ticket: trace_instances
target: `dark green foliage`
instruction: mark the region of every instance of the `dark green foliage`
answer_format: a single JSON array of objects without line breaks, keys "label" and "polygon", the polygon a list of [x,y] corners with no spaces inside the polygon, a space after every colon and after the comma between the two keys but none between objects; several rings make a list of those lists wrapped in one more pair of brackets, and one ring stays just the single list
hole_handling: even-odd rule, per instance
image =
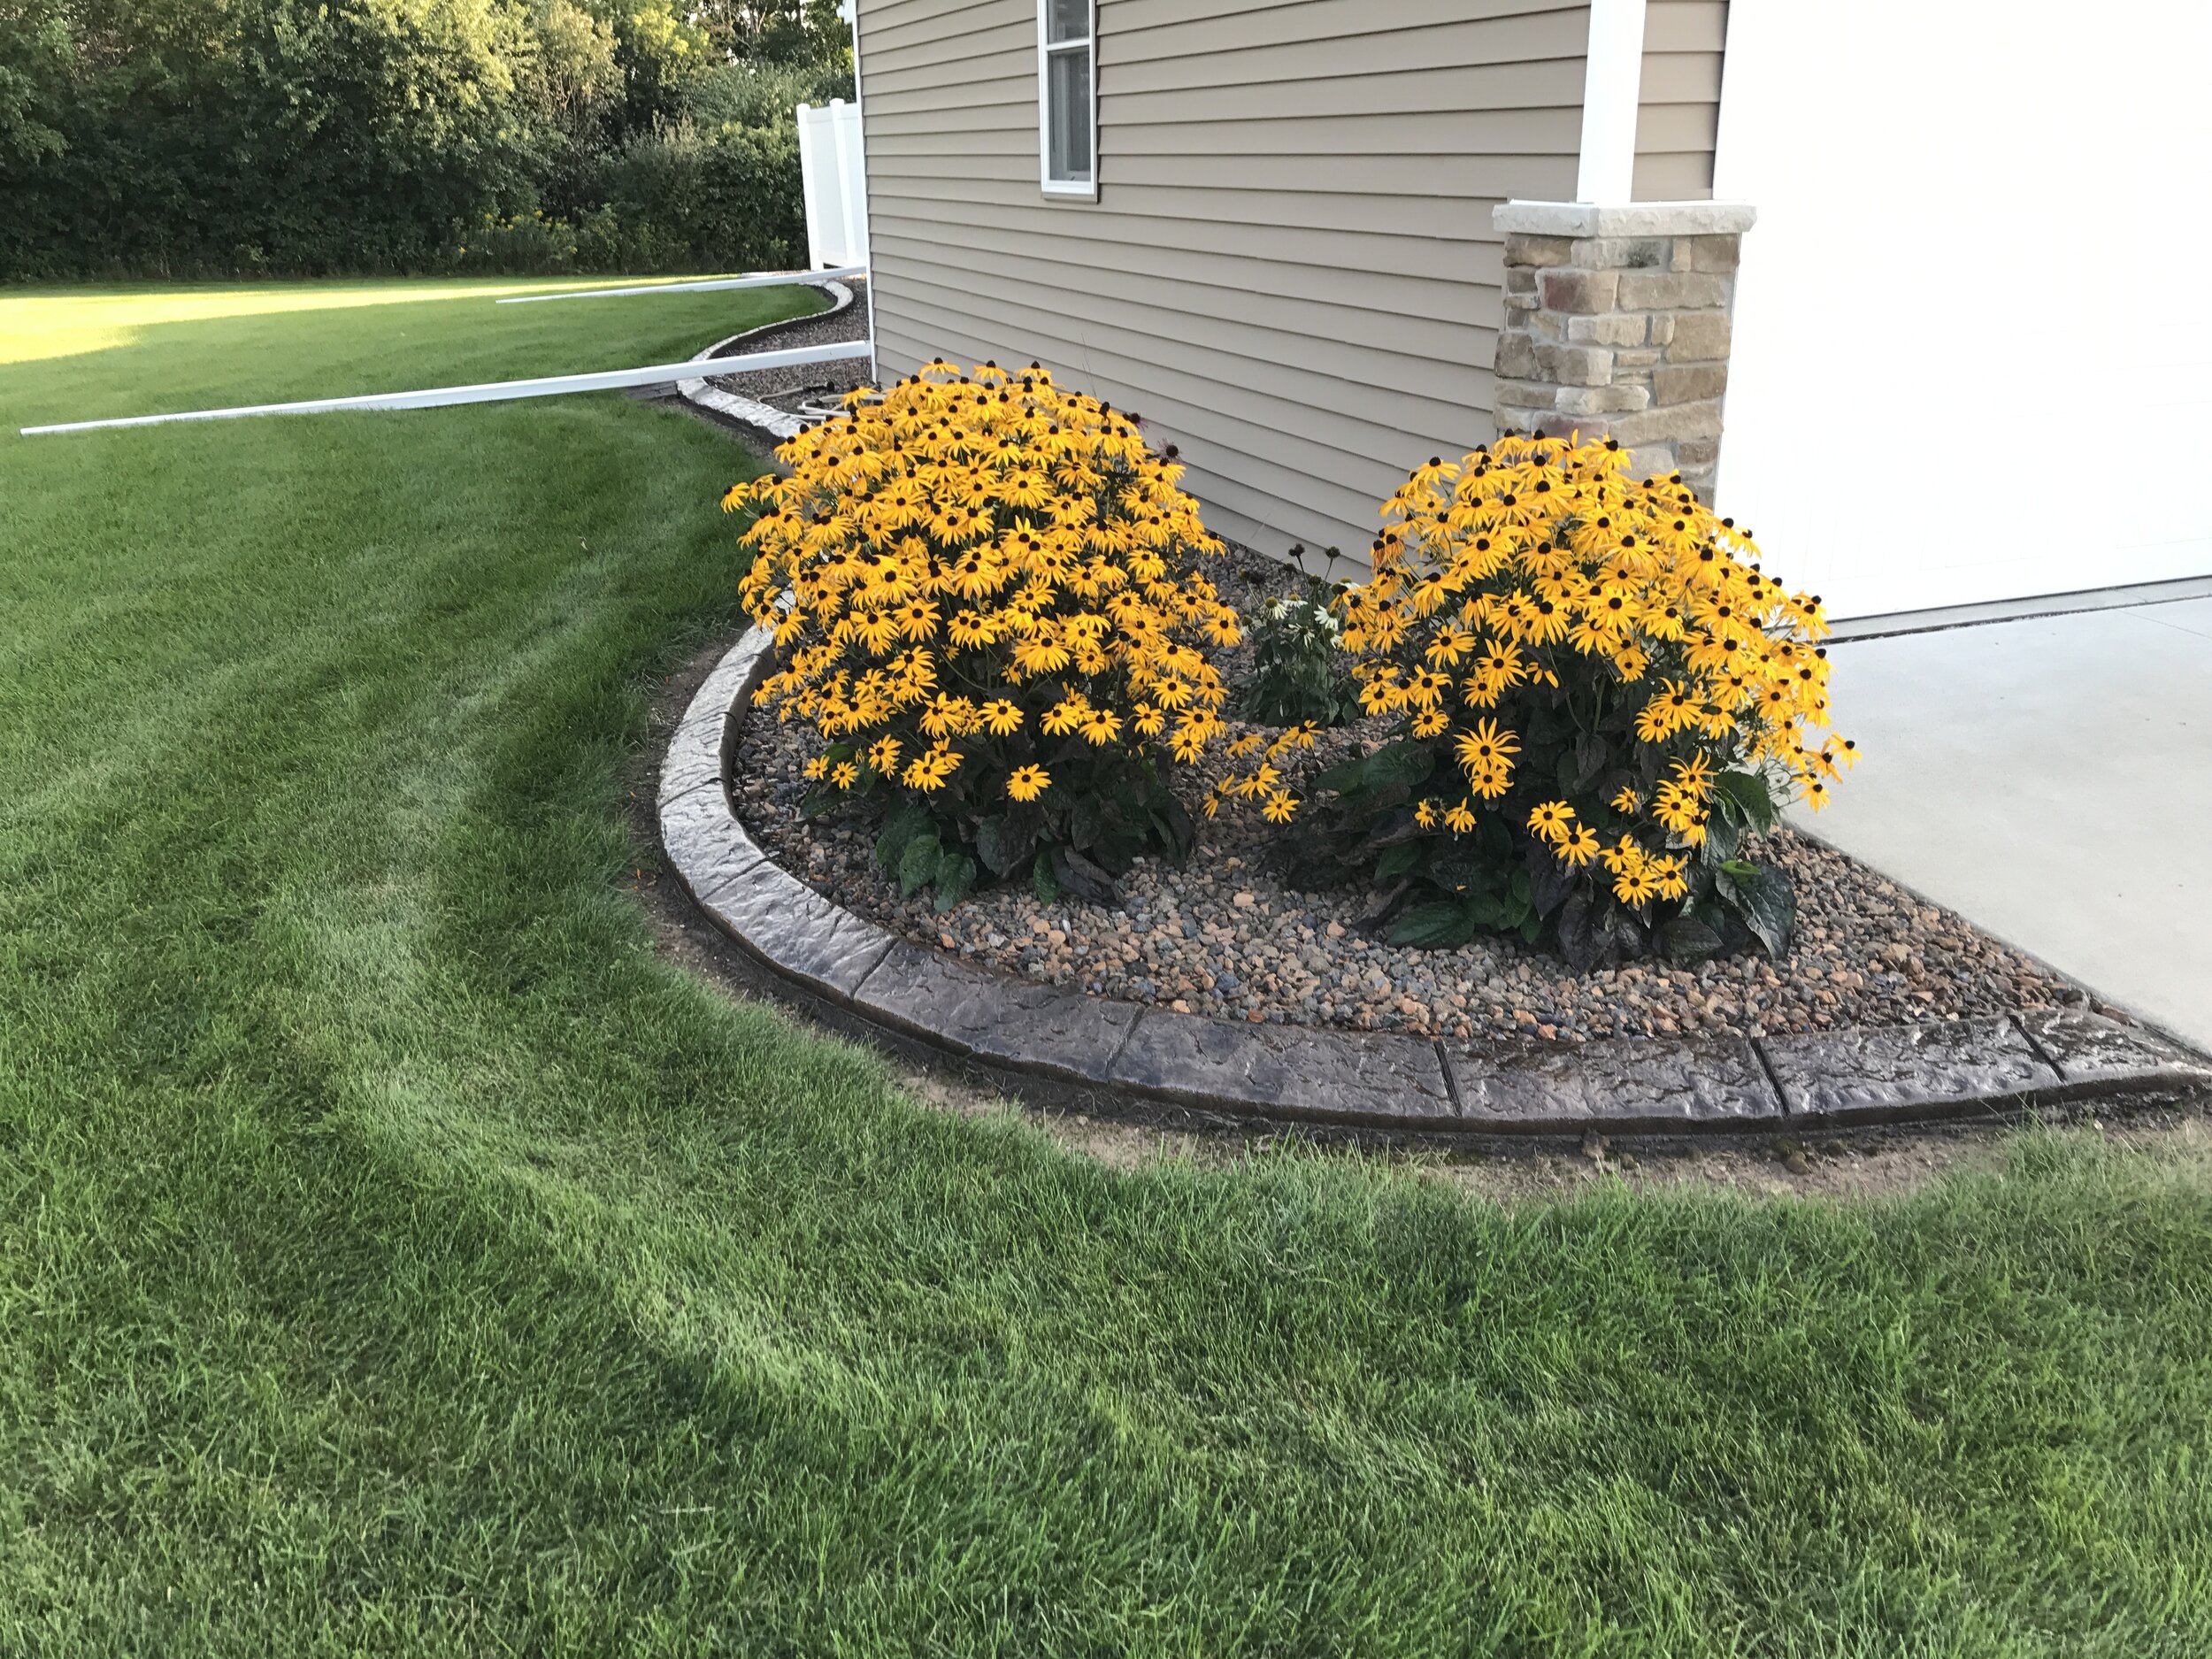
[{"label": "dark green foliage", "polygon": [[795,125],[788,112],[776,124],[708,127],[687,119],[630,139],[595,157],[582,189],[599,207],[580,221],[580,266],[588,269],[781,268],[806,264],[806,225]]},{"label": "dark green foliage", "polygon": [[[1794,923],[1794,900],[1786,873],[1743,856],[1744,838],[1771,828],[1777,814],[1766,780],[1755,771],[1719,773],[1705,841],[1677,849],[1688,857],[1686,895],[1631,907],[1617,901],[1601,863],[1577,871],[1523,827],[1532,805],[1558,796],[1602,801],[1626,787],[1648,800],[1668,757],[1663,746],[1632,741],[1635,700],[1581,688],[1525,687],[1517,694],[1521,743],[1515,790],[1478,814],[1475,828],[1463,834],[1417,823],[1415,805],[1438,789],[1431,776],[1449,764],[1432,746],[1405,736],[1329,768],[1310,781],[1308,803],[1288,835],[1283,864],[1316,885],[1372,882],[1392,943],[1431,949],[1455,948],[1484,931],[1513,931],[1532,943],[1548,936],[1570,965],[1578,971],[1655,955],[1682,964],[1755,945],[1777,958],[1786,953]],[[1602,842],[1615,839],[1632,820],[1600,805],[1581,816]]]},{"label": "dark green foliage", "polygon": [[1254,626],[1255,662],[1240,703],[1247,718],[1268,725],[1285,726],[1310,722],[1322,726],[1337,726],[1358,716],[1356,689],[1338,648],[1339,626],[1324,602],[1309,595],[1281,597],[1262,607]]},{"label": "dark green foliage", "polygon": [[[845,27],[817,6],[685,8],[588,0],[19,0],[0,12],[0,277],[88,273],[181,274],[465,270],[534,273],[776,265],[803,259],[804,224],[791,104],[850,94]],[[731,50],[790,53],[791,61],[728,60]]]},{"label": "dark green foliage", "polygon": [[65,81],[70,67],[73,42],[58,0],[27,0],[22,4],[0,6],[0,179],[15,177],[15,171],[61,152],[65,140],[52,121],[58,115],[51,90]]},{"label": "dark green foliage", "polygon": [[802,103],[818,106],[855,96],[849,64],[841,56],[832,61],[780,62],[745,60],[710,68],[685,84],[680,114],[703,129],[712,130],[727,126],[792,127],[794,110]]},{"label": "dark green foliage", "polygon": [[[1037,800],[1023,803],[972,785],[987,769],[965,766],[941,790],[922,800],[904,799],[883,812],[875,849],[883,869],[897,875],[906,894],[933,885],[938,910],[950,910],[980,879],[1004,879],[1025,871],[1048,903],[1065,891],[1089,903],[1118,902],[1117,881],[1139,856],[1148,855],[1179,862],[1189,855],[1196,833],[1190,814],[1169,787],[1156,757],[1134,758],[1118,747],[1098,748],[1073,736],[1059,739],[1016,737],[1015,764],[1043,764],[1054,782]],[[879,795],[877,775],[864,771],[851,793],[825,788],[810,795],[802,808],[813,816],[854,801],[864,811]],[[833,764],[854,757],[853,746],[841,743],[826,751]]]}]

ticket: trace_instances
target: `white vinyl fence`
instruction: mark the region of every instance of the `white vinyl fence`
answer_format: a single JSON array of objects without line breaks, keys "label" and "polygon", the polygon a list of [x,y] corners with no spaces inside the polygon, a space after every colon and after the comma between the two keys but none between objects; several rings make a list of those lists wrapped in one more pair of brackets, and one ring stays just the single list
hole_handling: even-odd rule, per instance
[{"label": "white vinyl fence", "polygon": [[[700,358],[678,364],[413,390],[34,426],[19,428],[25,436],[255,417],[361,411],[416,410],[477,403],[499,402],[653,385],[677,384],[698,375]],[[872,346],[866,340],[744,354],[713,360],[718,373],[789,367],[871,356]]]},{"label": "white vinyl fence", "polygon": [[810,250],[810,265],[816,269],[867,265],[868,257],[866,190],[859,105],[835,99],[826,108],[798,104],[796,116]]}]

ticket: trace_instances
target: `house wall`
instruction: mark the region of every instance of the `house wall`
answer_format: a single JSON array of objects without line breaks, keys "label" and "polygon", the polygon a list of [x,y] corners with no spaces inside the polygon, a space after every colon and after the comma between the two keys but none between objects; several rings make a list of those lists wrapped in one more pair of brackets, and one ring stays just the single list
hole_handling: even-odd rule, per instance
[{"label": "house wall", "polygon": [[[858,23],[879,371],[901,375],[933,357],[1044,363],[1060,376],[1140,412],[1154,442],[1178,443],[1216,529],[1268,552],[1336,544],[1363,561],[1379,501],[1429,455],[1463,450],[1492,436],[1493,361],[1502,316],[1502,260],[1491,209],[1505,198],[1569,199],[1576,187],[1588,7],[1549,0],[1098,0],[1099,201],[1049,199],[1039,190],[1035,0],[860,0]],[[1682,127],[1670,102],[1651,118],[1654,144]],[[1654,150],[1655,177],[1678,166],[1695,150]],[[1647,63],[1663,91],[1695,81]],[[1653,14],[1701,7],[1655,0]]]},{"label": "house wall", "polygon": [[1713,195],[1714,165],[1729,0],[1647,0],[1632,196],[1637,201],[1710,200]]},{"label": "house wall", "polygon": [[2212,54],[2212,8],[2163,0],[2110,0],[2090,28],[1990,28],[1983,8],[1865,0],[1851,7],[1739,4],[1730,22],[1728,97],[1720,134],[1720,196],[1756,205],[1759,222],[1743,240],[1717,505],[1757,532],[1772,565],[1846,618],[2212,574],[2212,502],[2195,436],[2212,427],[2212,342],[2167,296],[2173,273],[2196,273],[2212,261],[2212,217],[2202,206],[2212,165],[2212,107],[2201,83]]}]

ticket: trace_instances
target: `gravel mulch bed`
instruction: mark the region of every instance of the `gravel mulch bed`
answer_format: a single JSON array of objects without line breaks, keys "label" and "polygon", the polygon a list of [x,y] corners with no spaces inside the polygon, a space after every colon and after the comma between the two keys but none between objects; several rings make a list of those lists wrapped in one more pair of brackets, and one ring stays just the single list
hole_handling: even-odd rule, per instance
[{"label": "gravel mulch bed", "polygon": [[[757,370],[708,376],[710,385],[795,413],[810,399],[833,397],[868,383],[869,367],[866,357],[776,369]],[[865,281],[843,280],[855,296],[842,311],[804,319],[781,328],[768,339],[741,340],[727,347],[720,355],[730,356],[769,349],[790,349],[868,339],[869,311]]]},{"label": "gravel mulch bed", "polygon": [[[1031,980],[1077,987],[1094,995],[1213,1017],[1452,1036],[1528,1035],[1569,1042],[1605,1036],[1777,1033],[1954,1018],[2084,1000],[2080,989],[1948,911],[1929,905],[1837,851],[1785,830],[1770,836],[1762,853],[1788,870],[1799,895],[1799,935],[1784,963],[1753,954],[1679,969],[1652,962],[1578,976],[1554,956],[1500,937],[1444,951],[1394,948],[1359,931],[1363,891],[1298,891],[1268,867],[1269,829],[1254,812],[1229,808],[1203,829],[1201,852],[1181,868],[1144,860],[1122,882],[1125,907],[1116,911],[1070,902],[1042,907],[1025,882],[981,890],[949,916],[936,916],[926,897],[906,901],[872,858],[872,833],[863,825],[799,819],[810,733],[766,718],[749,719],[733,762],[733,793],[743,824],[772,857],[826,897],[907,938]],[[1294,587],[1296,573],[1241,551],[1209,573],[1240,609]],[[1356,727],[1328,734],[1321,753],[1380,740]],[[1201,765],[1187,795],[1194,801],[1210,778]]]}]

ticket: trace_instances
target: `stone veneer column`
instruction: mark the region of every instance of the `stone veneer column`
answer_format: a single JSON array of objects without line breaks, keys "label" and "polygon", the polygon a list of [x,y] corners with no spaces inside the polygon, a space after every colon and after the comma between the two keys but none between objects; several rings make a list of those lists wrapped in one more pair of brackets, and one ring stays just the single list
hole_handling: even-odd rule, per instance
[{"label": "stone veneer column", "polygon": [[1740,242],[1756,217],[1748,206],[1699,202],[1617,204],[1510,201],[1494,210],[1494,223],[1504,234],[1504,325],[1496,345],[1494,418],[1501,434],[1615,437],[1632,450],[1638,477],[1680,474],[1709,502],[1719,454]]}]

